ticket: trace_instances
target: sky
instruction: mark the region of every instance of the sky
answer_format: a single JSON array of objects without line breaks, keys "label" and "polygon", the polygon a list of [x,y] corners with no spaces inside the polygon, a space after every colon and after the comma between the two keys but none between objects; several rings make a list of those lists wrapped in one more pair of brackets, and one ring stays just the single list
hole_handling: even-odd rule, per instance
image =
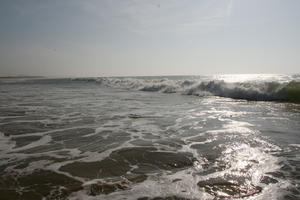
[{"label": "sky", "polygon": [[127,76],[224,74],[235,73],[300,73],[300,0],[294,0],[41,0],[0,0],[0,76],[33,75],[66,77]]}]

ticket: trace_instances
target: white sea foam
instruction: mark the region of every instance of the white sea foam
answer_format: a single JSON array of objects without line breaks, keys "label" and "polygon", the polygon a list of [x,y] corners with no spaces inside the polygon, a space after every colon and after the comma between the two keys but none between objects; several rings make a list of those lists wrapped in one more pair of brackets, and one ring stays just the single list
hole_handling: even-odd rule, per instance
[{"label": "white sea foam", "polygon": [[30,144],[11,150],[11,152],[15,152],[22,151],[28,149],[30,149],[36,147],[45,145],[50,142],[51,142],[52,139],[50,135],[46,135],[44,136],[38,140],[30,143]]},{"label": "white sea foam", "polygon": [[92,80],[106,87],[122,88],[145,91],[169,93],[179,93],[187,95],[204,96],[211,96],[211,95],[223,97],[227,97],[237,99],[255,100],[262,101],[286,101],[299,102],[299,96],[292,91],[300,91],[299,77],[294,78],[290,76],[278,77],[273,75],[273,79],[266,77],[263,79],[259,76],[242,80],[244,79],[236,79],[238,82],[233,81],[229,79],[228,80],[221,77],[215,77],[209,81],[207,80],[191,79],[173,80],[166,78],[149,79],[129,78],[96,78]]},{"label": "white sea foam", "polygon": [[289,146],[300,148],[300,144],[290,144]]},{"label": "white sea foam", "polygon": [[[107,78],[91,79],[95,84],[70,84],[77,87],[65,89],[49,87],[56,92],[53,100],[45,93],[43,104],[50,103],[48,108],[29,106],[23,106],[31,112],[24,113],[25,117],[1,117],[2,126],[8,123],[21,122],[41,122],[45,124],[45,129],[41,128],[40,132],[8,136],[0,133],[1,164],[10,166],[5,170],[24,172],[39,169],[51,170],[84,182],[84,187],[98,182],[109,183],[106,178],[89,180],[70,173],[58,171],[61,167],[73,162],[98,162],[109,157],[112,152],[128,148],[151,147],[161,152],[182,153],[188,153],[192,158],[190,165],[182,168],[146,172],[148,179],[140,183],[130,183],[128,189],[117,191],[107,195],[89,196],[87,189],[72,194],[70,199],[133,199],[144,196],[155,197],[164,197],[176,195],[190,199],[214,199],[209,193],[196,184],[203,181],[209,185],[209,179],[220,178],[225,181],[230,181],[231,176],[246,178],[251,184],[262,187],[262,192],[246,199],[255,199],[280,198],[280,191],[282,187],[288,195],[296,186],[291,184],[298,183],[287,168],[285,177],[280,178],[267,172],[281,173],[284,165],[290,167],[295,171],[299,160],[297,152],[300,147],[296,140],[292,140],[292,144],[280,136],[282,141],[271,135],[267,138],[259,130],[276,131],[279,126],[288,129],[284,136],[288,138],[290,133],[297,133],[299,110],[294,104],[262,103],[251,103],[220,97],[228,97],[255,100],[285,100],[284,91],[294,85],[293,79],[257,81],[253,80],[224,80],[219,77],[214,80],[209,79],[185,78],[181,79],[163,78]],[[190,98],[185,96],[135,92],[139,90],[166,93],[174,93],[201,96],[210,95],[205,98]],[[265,175],[279,182],[265,184],[260,181]],[[23,142],[21,136],[25,142],[32,142],[16,149],[14,140]],[[138,160],[134,165],[130,165],[129,174],[134,169],[138,168],[140,164]],[[77,121],[87,116],[94,119],[86,122]],[[39,140],[33,142],[26,136],[38,136]],[[19,104],[12,102],[10,110],[3,107],[11,112]],[[76,128],[88,128],[88,131],[76,132]],[[17,167],[21,163],[28,163],[28,167],[23,168]],[[123,88],[117,90],[98,87],[100,85],[112,88]],[[276,122],[278,126],[271,127],[270,119]],[[32,120],[37,116],[42,116],[42,120]],[[57,142],[60,136],[65,138]],[[40,94],[40,88],[35,93]],[[51,107],[52,103],[59,105]],[[61,106],[61,99],[65,100]],[[295,110],[290,110],[289,105]],[[7,131],[6,126],[2,129]],[[90,96],[85,94],[91,92]]]},{"label": "white sea foam", "polygon": [[[81,191],[73,194],[68,198],[71,200],[79,199],[77,200],[86,199],[92,200],[99,199],[104,199],[119,200],[125,198],[130,197],[130,199],[137,199],[141,197],[165,197],[172,196],[176,195],[180,197],[185,197],[191,199],[209,199],[206,197],[211,197],[211,196],[201,191],[197,185],[197,177],[192,175],[190,171],[184,170],[171,175],[165,174],[154,174],[149,176],[148,179],[141,183],[140,184],[132,185],[130,189],[116,192],[112,193],[108,195],[100,195],[93,197],[87,195],[85,191]],[[180,180],[181,181],[175,181]]]},{"label": "white sea foam", "polygon": [[11,136],[5,136],[1,131],[0,134],[0,153],[2,158],[2,154],[5,155],[6,153],[11,151],[15,145],[15,142],[11,140]]},{"label": "white sea foam", "polygon": [[[118,200],[130,197],[131,199],[135,199],[146,196],[151,198],[158,197],[167,197],[174,196],[191,199],[199,199],[210,200],[215,198],[207,193],[196,184],[200,181],[207,180],[211,178],[222,178],[228,175],[232,175],[244,177],[249,177],[251,184],[258,185],[262,177],[265,173],[274,171],[279,168],[277,159],[275,157],[265,154],[260,150],[249,146],[245,144],[241,145],[230,148],[224,153],[224,159],[230,162],[231,167],[223,171],[217,172],[204,176],[200,176],[194,173],[197,173],[203,170],[200,164],[195,163],[193,168],[179,171],[173,174],[165,173],[153,174],[149,176],[147,180],[139,184],[130,185],[130,188],[126,190],[122,190],[106,195],[91,196],[87,195],[87,191],[81,191],[73,193],[69,198],[71,200],[77,200],[86,199],[90,200],[101,199],[107,199]],[[277,184],[273,184],[266,187],[264,189],[259,195],[256,195],[254,199],[262,199],[266,197],[271,190],[274,194],[274,197],[278,197],[278,191],[279,185],[288,184],[285,182],[280,182]],[[85,185],[96,183],[95,180],[91,182],[85,183]],[[247,170],[246,174],[242,170]],[[251,165],[249,170],[249,164]],[[252,162],[254,160],[257,162]],[[221,194],[220,190],[219,194]]]}]

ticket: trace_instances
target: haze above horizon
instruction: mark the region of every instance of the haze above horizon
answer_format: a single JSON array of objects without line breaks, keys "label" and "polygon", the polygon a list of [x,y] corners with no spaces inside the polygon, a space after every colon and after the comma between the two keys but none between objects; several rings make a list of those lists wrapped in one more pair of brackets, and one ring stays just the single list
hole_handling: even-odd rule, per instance
[{"label": "haze above horizon", "polygon": [[18,0],[2,0],[0,4],[0,76],[30,75],[47,76],[94,76],[137,76],[160,75],[187,75],[245,73],[299,73],[300,53],[300,1],[294,0],[287,1],[279,0],[189,0],[185,1],[177,0],[156,0],[148,1],[126,0],[104,0],[100,1],[92,0],[58,0],[46,1],[30,0],[26,1]]}]

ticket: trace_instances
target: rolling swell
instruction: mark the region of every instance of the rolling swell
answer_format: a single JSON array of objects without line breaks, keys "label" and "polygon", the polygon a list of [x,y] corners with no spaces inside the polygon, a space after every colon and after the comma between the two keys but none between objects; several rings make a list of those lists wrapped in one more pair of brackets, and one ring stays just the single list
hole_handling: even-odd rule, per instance
[{"label": "rolling swell", "polygon": [[119,88],[123,88],[133,90],[168,93],[178,93],[186,95],[205,96],[216,96],[237,99],[242,99],[254,101],[276,101],[285,102],[300,103],[300,82],[295,80],[286,82],[265,82],[261,81],[243,82],[227,82],[223,80],[211,80],[207,81],[191,80],[174,80],[166,78],[150,79],[128,78],[90,78],[88,79],[75,79],[73,80],[90,81],[94,81],[106,87]]}]

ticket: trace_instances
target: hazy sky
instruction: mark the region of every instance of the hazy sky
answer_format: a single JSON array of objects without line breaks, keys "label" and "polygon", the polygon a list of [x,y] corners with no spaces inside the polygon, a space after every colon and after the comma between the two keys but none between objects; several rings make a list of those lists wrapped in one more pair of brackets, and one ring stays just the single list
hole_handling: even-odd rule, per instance
[{"label": "hazy sky", "polygon": [[186,75],[224,73],[300,73],[300,0],[294,0],[80,0],[0,0],[0,76],[17,75],[72,76],[163,75]]}]

